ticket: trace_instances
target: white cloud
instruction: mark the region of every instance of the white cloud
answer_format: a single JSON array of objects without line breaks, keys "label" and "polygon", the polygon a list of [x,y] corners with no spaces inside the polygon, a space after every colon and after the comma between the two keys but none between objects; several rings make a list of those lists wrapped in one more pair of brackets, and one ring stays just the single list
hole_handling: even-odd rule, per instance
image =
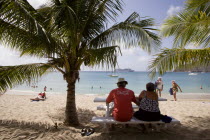
[{"label": "white cloud", "polygon": [[133,49],[121,49],[122,55],[130,55],[134,54],[135,50]]},{"label": "white cloud", "polygon": [[138,55],[146,52],[144,51],[139,47],[135,48],[121,49],[121,51],[123,56],[132,55]]},{"label": "white cloud", "polygon": [[122,49],[122,56],[119,56],[118,58],[118,62],[119,68],[129,68],[133,69],[137,71],[146,71],[148,66],[148,64],[152,56],[148,55],[148,53],[147,53],[140,48],[131,48],[127,49]]},{"label": "white cloud", "polygon": [[180,6],[175,6],[171,5],[167,11],[167,16],[171,16],[176,14],[177,13],[182,10],[182,7]]},{"label": "white cloud", "polygon": [[41,5],[46,4],[46,2],[50,1],[48,0],[28,0],[29,3],[35,8],[37,8]]},{"label": "white cloud", "polygon": [[137,60],[139,61],[137,62],[148,62],[148,61],[150,58],[150,56],[139,56]]},{"label": "white cloud", "polygon": [[3,66],[18,65],[22,64],[37,63],[42,62],[46,62],[46,60],[45,59],[41,59],[34,57],[26,56],[20,57],[20,53],[18,51],[12,50],[8,48],[6,48],[0,45],[0,65]]}]

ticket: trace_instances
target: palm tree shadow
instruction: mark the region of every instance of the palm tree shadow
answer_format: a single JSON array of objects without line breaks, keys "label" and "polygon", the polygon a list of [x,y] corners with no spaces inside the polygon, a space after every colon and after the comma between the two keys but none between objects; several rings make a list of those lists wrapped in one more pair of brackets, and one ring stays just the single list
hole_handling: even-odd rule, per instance
[{"label": "palm tree shadow", "polygon": [[[36,123],[30,122],[19,122],[15,120],[0,120],[1,127],[10,128],[11,131],[15,131],[16,129],[20,130],[22,134],[31,133],[27,138],[34,137],[34,134],[37,138],[42,134],[47,136],[49,134],[53,137],[58,137],[62,134],[63,137],[71,136],[73,139],[73,135],[79,135],[80,131],[82,127],[95,127],[95,133],[88,137],[84,137],[87,139],[98,140],[96,139],[105,140],[109,139],[116,140],[134,140],[141,139],[148,140],[152,139],[159,140],[175,140],[179,139],[190,140],[205,140],[210,139],[210,117],[201,117],[185,116],[188,120],[178,125],[168,124],[166,129],[165,127],[160,129],[160,132],[153,131],[149,133],[143,133],[139,126],[131,125],[127,128],[123,127],[119,125],[116,126],[115,130],[111,131],[106,131],[103,129],[103,125],[96,125],[91,123],[91,118],[96,115],[94,112],[86,109],[78,109],[78,114],[81,124],[81,125],[75,128],[63,126],[59,126],[57,130],[52,126],[47,126],[47,124]],[[64,120],[64,109],[58,111],[55,115],[51,115],[56,119],[62,121]],[[31,129],[31,132],[26,132]],[[19,135],[21,134],[16,134]]]},{"label": "palm tree shadow", "polygon": [[158,140],[169,140],[167,139],[174,140],[182,139],[187,140],[205,140],[210,139],[210,117],[196,117],[188,116],[191,120],[186,123],[173,125],[174,124],[167,124],[167,127],[164,127],[160,128],[160,132],[154,131],[148,132],[150,133],[145,133],[136,125],[137,126],[132,125],[127,128],[120,127],[116,127],[114,131],[103,132],[99,135],[93,138],[103,140],[109,139],[116,140],[120,139],[121,140],[135,140],[140,139],[149,140],[153,139]]},{"label": "palm tree shadow", "polygon": [[[78,108],[77,111],[78,119],[79,117],[80,126],[77,127],[90,127],[94,125],[92,123],[91,125],[91,120],[93,116],[96,116],[95,112],[87,109]],[[65,116],[65,108],[61,108],[63,109],[59,109],[55,114],[53,114],[48,115],[51,119],[53,122],[59,122],[57,123],[62,124],[64,122]]]}]

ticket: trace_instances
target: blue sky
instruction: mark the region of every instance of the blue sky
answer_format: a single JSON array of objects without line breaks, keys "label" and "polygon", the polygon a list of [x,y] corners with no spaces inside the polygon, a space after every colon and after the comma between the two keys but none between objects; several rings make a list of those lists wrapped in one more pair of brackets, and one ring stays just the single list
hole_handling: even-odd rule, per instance
[{"label": "blue sky", "polygon": [[[134,11],[138,13],[143,17],[147,16],[155,19],[156,27],[158,28],[168,16],[175,14],[183,8],[185,0],[124,0],[124,9],[123,14],[121,14],[117,20],[119,22],[126,19],[130,14],[134,12]],[[133,69],[137,71],[146,71],[150,60],[153,58],[152,55],[148,55],[146,52],[142,51],[139,46],[139,48],[129,49],[123,49],[122,52],[122,56],[118,56],[118,64],[120,68],[129,68]],[[35,58],[32,58],[28,56],[25,56],[21,58],[20,59],[19,54],[17,51],[13,51],[9,49],[4,46],[0,45],[0,65],[13,65],[31,63],[40,62],[44,62],[44,60]],[[172,46],[172,40],[171,38],[169,39],[164,39],[163,38],[161,47],[163,48],[168,47],[166,48],[171,48]],[[36,8],[40,5],[48,1],[46,0],[27,0]],[[96,68],[92,68],[84,67],[84,66],[80,69],[85,70],[105,70],[107,69]]]}]

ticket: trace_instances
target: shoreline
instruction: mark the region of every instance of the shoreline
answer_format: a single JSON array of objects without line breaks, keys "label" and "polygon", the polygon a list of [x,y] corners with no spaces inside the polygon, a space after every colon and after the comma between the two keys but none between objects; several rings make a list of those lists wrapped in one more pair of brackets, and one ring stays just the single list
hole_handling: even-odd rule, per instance
[{"label": "shoreline", "polygon": [[[197,101],[195,100],[200,101],[198,100],[203,101],[210,101],[210,93],[177,93],[177,99],[180,100],[186,100]],[[1,95],[5,95],[20,96],[27,96],[31,98],[33,98],[37,96],[39,92],[31,91],[25,91],[13,90],[9,90],[3,94]],[[82,94],[76,93],[76,97],[85,96],[99,97],[102,96],[108,96],[108,94],[87,94],[89,93],[85,94],[84,93]],[[67,94],[65,93],[56,93],[48,92],[49,91],[45,92],[47,97],[52,96],[61,96],[66,97]],[[165,93],[162,93],[162,97],[168,99],[166,100],[172,101],[174,99],[173,96]],[[136,97],[140,96],[138,95],[140,94],[135,94]]]},{"label": "shoreline", "polygon": [[[29,90],[14,90],[12,89],[7,91],[3,94],[13,94],[17,95],[20,94],[29,95],[33,95],[38,93],[40,92]],[[210,95],[210,93],[200,93],[202,92],[198,93],[187,93],[179,92],[176,94],[181,95]],[[100,94],[88,93],[74,93],[77,95],[108,95],[109,93]],[[62,95],[67,93],[59,92],[46,91],[46,93],[49,93],[51,95],[55,94]],[[169,95],[168,91],[167,93],[162,92],[164,93],[161,94],[165,95]],[[17,93],[19,94],[14,94],[16,93]],[[134,94],[137,95],[139,94]]]}]

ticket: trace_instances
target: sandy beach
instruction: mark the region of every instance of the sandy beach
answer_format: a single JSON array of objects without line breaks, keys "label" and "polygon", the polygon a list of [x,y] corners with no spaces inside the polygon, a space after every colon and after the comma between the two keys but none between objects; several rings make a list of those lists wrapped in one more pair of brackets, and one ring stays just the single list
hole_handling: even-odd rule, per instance
[{"label": "sandy beach", "polygon": [[[181,121],[181,125],[170,125],[169,123],[167,128],[163,127],[160,132],[152,132],[148,134],[143,133],[138,126],[131,126],[128,128],[124,128],[118,125],[115,130],[110,132],[105,132],[102,125],[92,124],[90,121],[93,116],[103,116],[105,112],[96,110],[96,107],[102,103],[94,103],[93,100],[97,95],[76,95],[76,100],[78,111],[78,115],[80,120],[81,126],[75,128],[71,127],[67,127],[63,125],[66,97],[65,95],[48,95],[46,101],[35,101],[31,102],[30,99],[34,97],[34,95],[15,95],[4,93],[6,94],[0,96],[0,139],[38,139],[48,140],[55,139],[55,140],[62,139],[85,139],[102,140],[113,139],[111,140],[126,139],[132,140],[139,139],[143,139],[147,140],[151,139],[162,140],[174,139],[195,140],[210,140],[210,94],[178,94],[178,101],[174,102],[172,96],[167,95],[163,95],[163,97],[168,99],[168,101],[159,102],[161,113],[171,116]],[[96,132],[90,136],[81,137],[80,133],[81,129],[85,127],[91,127],[95,128]],[[53,128],[55,123],[58,123],[58,129]]]}]

